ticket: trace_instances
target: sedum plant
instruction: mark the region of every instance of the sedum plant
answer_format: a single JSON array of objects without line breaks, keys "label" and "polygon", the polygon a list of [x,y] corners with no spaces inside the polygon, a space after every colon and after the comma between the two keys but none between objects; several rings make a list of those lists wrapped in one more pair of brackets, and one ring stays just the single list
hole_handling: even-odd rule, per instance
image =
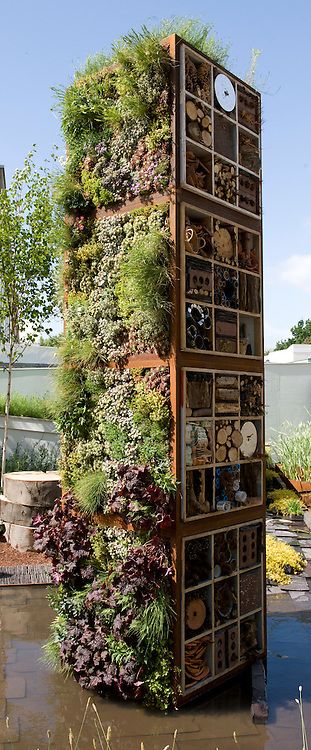
[{"label": "sedum plant", "polygon": [[303,516],[304,510],[303,504],[295,492],[287,489],[278,489],[269,492],[269,501],[273,501],[269,505],[269,510],[282,516],[295,515]]},{"label": "sedum plant", "polygon": [[277,584],[288,584],[290,581],[289,571],[292,574],[296,574],[301,573],[306,564],[301,554],[297,553],[290,545],[283,542],[270,535],[267,535],[266,540],[266,576],[268,581]]}]

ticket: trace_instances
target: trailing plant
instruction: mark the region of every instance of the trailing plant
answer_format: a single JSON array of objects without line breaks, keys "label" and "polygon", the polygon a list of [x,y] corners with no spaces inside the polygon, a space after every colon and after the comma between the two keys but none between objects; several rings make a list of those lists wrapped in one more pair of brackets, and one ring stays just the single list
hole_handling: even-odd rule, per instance
[{"label": "trailing plant", "polygon": [[311,421],[308,422],[300,423],[296,428],[287,421],[283,426],[282,431],[279,432],[276,440],[273,444],[273,448],[282,467],[282,471],[291,479],[303,481],[311,481]]},{"label": "trailing plant", "polygon": [[80,508],[84,513],[90,516],[106,506],[108,498],[107,477],[106,473],[102,471],[92,471],[85,474],[74,484],[74,493]]},{"label": "trailing plant", "polygon": [[268,534],[266,538],[266,576],[268,581],[277,584],[288,584],[290,581],[290,575],[301,573],[306,564],[301,554],[297,553],[290,545]]}]

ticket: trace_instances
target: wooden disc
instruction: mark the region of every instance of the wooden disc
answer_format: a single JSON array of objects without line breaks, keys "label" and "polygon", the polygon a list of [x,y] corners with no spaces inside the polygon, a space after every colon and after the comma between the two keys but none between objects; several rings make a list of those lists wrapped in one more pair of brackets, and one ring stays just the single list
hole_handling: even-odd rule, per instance
[{"label": "wooden disc", "polygon": [[212,139],[211,135],[207,130],[203,130],[201,133],[201,137],[205,146],[210,147],[212,143]]},{"label": "wooden disc", "polygon": [[223,257],[228,258],[232,258],[234,250],[233,249],[233,245],[230,233],[226,228],[221,228],[215,232],[213,236],[214,245],[219,254]]},{"label": "wooden disc", "polygon": [[225,428],[220,428],[218,431],[216,438],[217,442],[221,445],[223,445],[226,443],[227,437],[227,432]]},{"label": "wooden disc", "polygon": [[186,608],[186,622],[187,626],[192,630],[198,630],[204,623],[206,616],[206,607],[202,599],[198,598],[190,601]]},{"label": "wooden disc", "polygon": [[226,446],[222,445],[216,450],[216,461],[219,463],[221,463],[226,460],[227,452]]},{"label": "wooden disc", "polygon": [[199,140],[201,137],[201,131],[199,126],[197,122],[190,122],[187,127],[187,130],[188,134],[192,140]]},{"label": "wooden disc", "polygon": [[238,452],[237,448],[233,447],[231,447],[228,452],[229,460],[233,462],[235,462],[238,458]]},{"label": "wooden disc", "polygon": [[206,114],[202,120],[202,124],[201,122],[203,128],[208,128],[210,126],[211,122],[210,118],[209,118]]},{"label": "wooden disc", "polygon": [[193,121],[197,120],[197,108],[194,102],[189,100],[188,100],[186,104],[186,111],[189,118],[189,119]]},{"label": "wooden disc", "polygon": [[243,437],[240,431],[236,429],[235,429],[232,434],[231,437],[232,444],[237,448],[238,448],[242,445],[243,439]]}]

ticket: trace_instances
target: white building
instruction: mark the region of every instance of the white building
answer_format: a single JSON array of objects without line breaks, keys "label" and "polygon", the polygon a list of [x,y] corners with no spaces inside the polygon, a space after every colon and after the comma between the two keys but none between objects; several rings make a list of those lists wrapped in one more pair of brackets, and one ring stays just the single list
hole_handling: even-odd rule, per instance
[{"label": "white building", "polygon": [[266,414],[266,442],[268,443],[276,439],[277,433],[286,420],[296,426],[301,422],[311,420],[311,345],[300,344],[291,346],[284,350],[270,352],[265,358],[265,392]]}]

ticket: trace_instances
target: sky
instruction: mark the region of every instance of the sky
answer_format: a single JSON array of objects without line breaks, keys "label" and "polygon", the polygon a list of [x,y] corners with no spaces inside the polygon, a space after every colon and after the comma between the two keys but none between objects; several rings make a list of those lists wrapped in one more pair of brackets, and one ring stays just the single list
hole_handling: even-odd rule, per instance
[{"label": "sky", "polygon": [[262,51],[257,64],[256,83],[263,96],[263,193],[265,306],[265,347],[272,348],[276,340],[289,336],[291,327],[299,320],[311,317],[310,301],[311,281],[311,80],[310,54],[311,0],[296,0],[295,4],[286,0],[261,0],[260,4],[247,0],[225,0],[214,2],[177,0],[149,2],[110,0],[52,0],[0,0],[1,13],[0,74],[1,115],[0,122],[0,163],[4,164],[8,183],[14,170],[21,165],[32,144],[37,144],[37,159],[41,162],[51,154],[55,143],[60,146],[60,153],[64,153],[59,118],[51,110],[54,99],[51,87],[70,84],[75,69],[84,63],[87,57],[99,51],[109,51],[111,43],[134,27],[138,28],[143,24],[156,24],[163,18],[178,16],[194,17],[212,23],[217,37],[230,45],[230,69],[243,78],[249,67],[252,47]]}]

